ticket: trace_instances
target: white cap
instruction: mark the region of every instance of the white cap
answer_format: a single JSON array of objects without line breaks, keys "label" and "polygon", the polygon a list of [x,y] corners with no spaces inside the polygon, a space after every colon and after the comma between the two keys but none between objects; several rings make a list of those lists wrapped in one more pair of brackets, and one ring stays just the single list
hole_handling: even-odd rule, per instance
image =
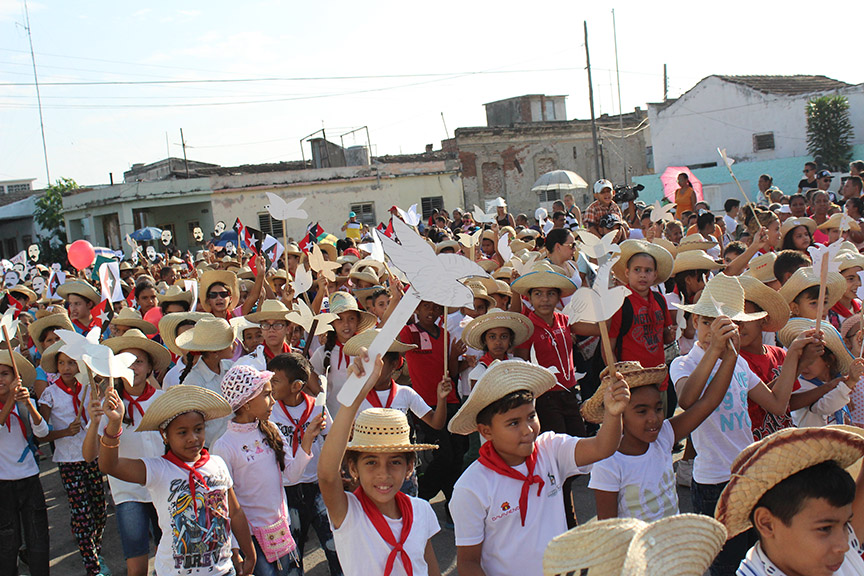
[{"label": "white cap", "polygon": [[779,211],[780,214],[791,214],[791,209],[789,205],[788,204],[784,204],[780,206]]},{"label": "white cap", "polygon": [[594,185],[594,193],[597,194],[601,193],[605,188],[609,188],[610,190],[614,190],[614,187],[610,180],[605,179],[601,179],[596,181]]}]

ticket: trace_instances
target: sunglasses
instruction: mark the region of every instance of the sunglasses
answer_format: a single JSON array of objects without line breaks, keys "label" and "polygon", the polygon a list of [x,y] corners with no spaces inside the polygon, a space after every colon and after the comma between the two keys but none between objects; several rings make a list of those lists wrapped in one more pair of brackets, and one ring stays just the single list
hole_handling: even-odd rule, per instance
[{"label": "sunglasses", "polygon": [[829,183],[833,180],[830,178],[825,178],[821,181],[825,183]]},{"label": "sunglasses", "polygon": [[214,299],[219,298],[226,299],[230,297],[230,291],[210,291],[207,295],[207,299]]}]

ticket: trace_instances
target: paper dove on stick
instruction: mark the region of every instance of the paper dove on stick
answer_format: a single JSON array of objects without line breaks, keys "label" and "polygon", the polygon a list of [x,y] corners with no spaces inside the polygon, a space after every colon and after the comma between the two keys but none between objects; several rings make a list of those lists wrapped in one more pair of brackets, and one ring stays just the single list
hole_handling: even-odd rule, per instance
[{"label": "paper dove on stick", "polygon": [[311,271],[302,264],[298,264],[293,280],[290,284],[296,298],[309,290],[313,283],[313,279]]},{"label": "paper dove on stick", "polygon": [[317,244],[313,245],[312,252],[308,254],[309,263],[312,269],[322,275],[331,282],[336,282],[335,270],[341,268],[341,264],[337,262],[331,262],[324,259],[322,252],[319,246]]},{"label": "paper dove on stick", "polygon": [[477,246],[480,242],[480,238],[483,232],[482,228],[478,228],[473,234],[461,233],[458,234],[459,243],[464,247],[469,250],[473,247]]},{"label": "paper dove on stick", "polygon": [[614,230],[599,238],[592,233],[581,229],[578,233],[583,246],[582,251],[588,256],[594,258],[599,264],[603,264],[610,256],[620,253],[620,247],[613,241],[618,232]]},{"label": "paper dove on stick", "polygon": [[287,320],[304,328],[307,332],[311,331],[313,320],[319,320],[315,330],[315,334],[310,335],[310,337],[320,335],[332,330],[332,325],[330,324],[333,320],[338,319],[338,315],[330,313],[322,313],[314,316],[308,305],[302,300],[297,300],[295,307],[287,316]]},{"label": "paper dove on stick", "polygon": [[591,322],[596,323],[608,321],[621,307],[625,298],[632,292],[625,286],[609,288],[609,284],[612,267],[619,258],[614,257],[599,267],[596,278],[592,287],[582,287],[576,291],[563,311],[569,318],[569,323],[582,322]]},{"label": "paper dove on stick", "polygon": [[518,257],[514,256],[510,259],[510,266],[515,269],[520,276],[530,272],[533,268],[534,264],[539,257],[539,252],[532,251],[528,255],[525,261]]},{"label": "paper dove on stick", "polygon": [[839,272],[839,267],[840,263],[836,261],[836,257],[840,250],[841,240],[826,246],[817,243],[807,248],[811,257],[813,270],[820,275],[824,258],[828,258],[828,272]]},{"label": "paper dove on stick", "polygon": [[491,223],[495,222],[495,213],[487,213],[483,211],[480,207],[475,204],[472,214],[474,220],[479,223]]},{"label": "paper dove on stick", "polygon": [[307,219],[309,214],[299,206],[305,201],[305,197],[298,198],[291,201],[287,202],[277,195],[271,192],[266,192],[269,204],[265,206],[272,218],[277,220],[300,219]]},{"label": "paper dove on stick", "polygon": [[77,361],[83,361],[84,354],[95,355],[99,354],[98,350],[100,346],[99,341],[101,334],[101,330],[98,326],[90,330],[85,337],[72,330],[59,329],[55,331],[56,335],[64,342],[63,353]]},{"label": "paper dove on stick", "polygon": [[725,148],[722,149],[718,147],[717,150],[719,154],[723,160],[727,168],[731,169],[732,164],[736,161],[732,158],[728,157]]},{"label": "paper dove on stick", "polygon": [[662,220],[670,221],[674,221],[674,212],[677,205],[674,203],[668,203],[662,207],[659,200],[656,200],[652,207],[650,219],[653,224]]},{"label": "paper dove on stick", "polygon": [[131,384],[134,380],[134,373],[130,367],[136,360],[136,355],[125,351],[115,356],[111,349],[103,345],[93,348],[87,353],[83,354],[82,360],[93,373],[106,378],[122,378]]},{"label": "paper dove on stick", "polygon": [[510,247],[510,238],[508,234],[502,234],[498,240],[497,246],[498,252],[504,261],[508,261],[513,255],[512,251]]},{"label": "paper dove on stick", "polygon": [[405,223],[412,227],[416,227],[420,223],[421,217],[417,213],[417,204],[413,204],[407,212],[403,210],[397,206],[396,209],[399,215]]},{"label": "paper dove on stick", "polygon": [[[5,327],[9,335],[10,339],[14,339],[17,335],[19,320],[14,319],[14,315],[15,309],[11,307],[6,309],[6,312],[0,318],[0,326]],[[0,330],[0,334],[2,334],[2,330]]]}]

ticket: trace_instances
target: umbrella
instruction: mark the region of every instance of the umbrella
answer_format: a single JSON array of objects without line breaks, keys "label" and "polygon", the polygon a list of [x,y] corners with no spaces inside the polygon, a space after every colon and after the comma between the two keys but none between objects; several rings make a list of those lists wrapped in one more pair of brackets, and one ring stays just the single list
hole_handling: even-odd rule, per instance
[{"label": "umbrella", "polygon": [[679,174],[684,173],[688,175],[691,184],[696,194],[697,201],[703,201],[703,189],[701,181],[698,180],[689,168],[685,167],[668,167],[660,177],[663,187],[665,197],[671,202],[675,202],[675,193],[679,188],[677,180]]},{"label": "umbrella", "polygon": [[238,247],[238,235],[236,231],[232,230],[225,230],[221,235],[214,239],[214,245],[225,247],[229,241],[236,247]]},{"label": "umbrella", "polygon": [[584,179],[574,172],[566,170],[556,170],[543,174],[530,189],[535,192],[549,190],[571,190],[588,188],[588,184]]},{"label": "umbrella", "polygon": [[155,227],[146,227],[135,231],[130,234],[131,238],[137,241],[148,241],[157,240],[161,238],[162,230]]}]

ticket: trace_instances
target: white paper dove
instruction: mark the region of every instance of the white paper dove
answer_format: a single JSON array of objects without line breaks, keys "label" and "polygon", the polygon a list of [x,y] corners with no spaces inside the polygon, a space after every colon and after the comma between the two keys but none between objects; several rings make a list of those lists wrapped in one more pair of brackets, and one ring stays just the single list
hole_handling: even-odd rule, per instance
[{"label": "white paper dove", "polygon": [[312,251],[308,256],[309,262],[311,269],[323,275],[325,278],[331,282],[335,282],[335,271],[343,266],[337,262],[331,262],[324,259],[322,252],[318,245],[316,243],[313,247]]},{"label": "white paper dove", "polygon": [[725,147],[722,149],[718,147],[717,150],[719,154],[723,160],[726,166],[730,169],[735,160],[727,156]]},{"label": "white paper dove", "polygon": [[302,264],[298,264],[297,268],[295,272],[293,281],[290,284],[294,293],[294,297],[298,297],[309,290],[313,283],[313,279],[311,271]]},{"label": "white paper dove", "polygon": [[65,354],[74,360],[79,361],[83,361],[84,354],[94,355],[98,355],[99,341],[101,334],[101,330],[98,326],[90,330],[85,337],[72,330],[59,329],[55,331],[56,335],[63,341],[64,345],[61,350]]},{"label": "white paper dove", "polygon": [[[9,335],[9,339],[14,339],[17,335],[19,320],[14,319],[14,315],[15,309],[10,307],[0,318],[0,327],[5,327]],[[2,329],[0,329],[0,333],[2,333]]]},{"label": "white paper dove", "polygon": [[500,236],[498,240],[497,246],[498,252],[501,257],[505,261],[509,260],[513,255],[512,251],[510,247],[510,239],[509,235],[505,233]]},{"label": "white paper dove", "polygon": [[668,203],[662,206],[659,200],[656,200],[652,207],[650,219],[653,224],[662,220],[670,221],[674,221],[674,214],[676,207],[676,203]]},{"label": "white paper dove", "polygon": [[457,235],[459,242],[462,246],[469,250],[473,247],[478,245],[483,231],[482,229],[478,228],[473,234],[461,233]]},{"label": "white paper dove", "polygon": [[841,242],[839,241],[826,246],[819,244],[815,244],[807,248],[811,257],[813,269],[817,274],[821,274],[822,267],[824,258],[828,258],[828,272],[839,272],[839,262],[836,261],[836,257],[840,249]]},{"label": "white paper dove", "polygon": [[383,246],[380,240],[380,234],[377,229],[373,229],[371,234],[373,242],[371,244],[371,249],[367,251],[371,254],[369,257],[379,262],[386,263],[386,258]]},{"label": "white paper dove", "polygon": [[332,330],[331,321],[338,319],[338,315],[330,313],[322,313],[314,316],[308,305],[302,300],[298,300],[295,304],[294,308],[286,317],[288,321],[301,326],[308,332],[312,330],[312,324],[314,320],[318,320],[315,332],[309,337],[320,335]]},{"label": "white paper dove", "polygon": [[842,233],[850,230],[850,224],[855,221],[851,217],[844,213],[841,217],[839,228],[840,232]]},{"label": "white paper dove", "polygon": [[490,224],[495,222],[495,213],[487,213],[483,211],[480,207],[475,204],[472,214],[474,221],[480,223],[490,223]]},{"label": "white paper dove", "polygon": [[136,355],[125,351],[115,356],[111,349],[106,346],[101,345],[90,350],[90,353],[83,354],[82,360],[93,373],[106,378],[122,378],[131,384],[134,380],[134,374],[130,367],[136,360]]},{"label": "white paper dove", "polygon": [[581,229],[578,233],[583,246],[582,252],[598,261],[602,265],[612,255],[620,253],[620,247],[613,241],[618,231],[613,231],[600,238],[590,232]]},{"label": "white paper dove", "polygon": [[287,202],[277,195],[268,191],[266,194],[270,204],[265,206],[272,218],[277,220],[300,219],[307,219],[309,214],[299,206],[305,201],[305,197],[298,198],[291,201]]},{"label": "white paper dove", "polygon": [[531,271],[535,263],[539,257],[539,253],[533,251],[528,254],[527,259],[523,262],[521,258],[513,256],[510,260],[510,264],[517,272],[521,276]]},{"label": "white paper dove", "polygon": [[592,287],[581,287],[573,295],[563,311],[569,318],[569,323],[582,322],[603,322],[609,320],[621,307],[625,299],[631,292],[626,286],[609,287],[611,268],[618,259],[614,257],[599,267],[596,278]]},{"label": "white paper dove", "polygon": [[406,223],[410,226],[415,227],[420,223],[421,217],[417,213],[417,204],[413,204],[407,212],[396,206],[398,213],[405,223]]}]

